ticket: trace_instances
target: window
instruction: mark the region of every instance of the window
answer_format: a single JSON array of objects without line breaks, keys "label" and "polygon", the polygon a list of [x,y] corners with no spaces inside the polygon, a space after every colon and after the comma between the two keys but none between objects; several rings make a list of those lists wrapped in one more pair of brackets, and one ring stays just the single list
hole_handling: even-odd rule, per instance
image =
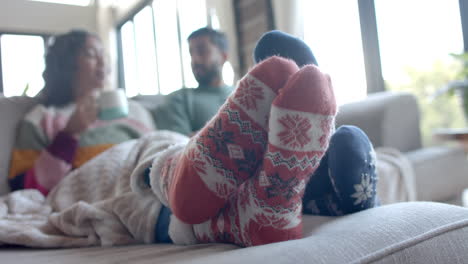
[{"label": "window", "polygon": [[358,1],[352,1],[330,0],[328,1],[314,0],[303,0],[304,34],[304,40],[311,48],[321,69],[330,74],[334,88],[337,101],[339,105],[365,98],[367,91],[363,52],[362,46],[358,6]]},{"label": "window", "polygon": [[121,35],[122,49],[126,51],[122,53],[122,57],[124,68],[124,77],[126,89],[127,96],[134,96],[138,94],[137,85],[137,70],[136,66],[137,64],[135,44],[135,40],[134,25],[133,21],[128,21],[122,26],[121,31]]},{"label": "window", "polygon": [[151,7],[147,6],[134,17],[134,39],[136,54],[135,53],[136,61],[136,68],[137,86],[140,94],[150,94],[154,93],[153,90],[158,90],[157,71],[156,59],[155,42],[153,22],[153,16]]},{"label": "window", "polygon": [[411,92],[417,96],[422,114],[421,126],[424,144],[428,145],[433,143],[432,136],[434,129],[452,127],[462,127],[466,125],[463,114],[456,97],[442,96],[434,99],[435,94],[449,82],[455,78],[457,64],[449,53],[463,53],[463,36],[460,17],[459,0],[414,0],[410,1],[400,0],[389,1],[385,0],[375,0],[375,7],[382,67],[382,72],[385,83],[386,89]]},{"label": "window", "polygon": [[417,97],[421,112],[421,127],[424,145],[432,144],[432,133],[435,128],[446,127],[465,127],[466,122],[456,97],[434,99],[434,95],[450,81],[454,79],[459,66],[449,53],[460,53],[468,51],[467,40],[467,12],[468,0],[392,0],[368,0],[338,1],[302,0],[304,25],[304,39],[311,47],[321,68],[330,74],[333,82],[338,105],[364,98],[369,91],[395,90],[411,92]]},{"label": "window", "polygon": [[43,88],[44,84],[42,76],[45,67],[44,58],[45,48],[43,36],[9,34],[0,34],[1,77],[4,97],[22,95],[34,96]]},{"label": "window", "polygon": [[409,74],[410,69],[425,71],[429,70],[438,62],[446,64],[452,62],[449,53],[459,53],[463,51],[463,39],[459,11],[458,0],[414,0],[410,1],[400,0],[389,1],[385,0],[375,0],[375,4],[383,75],[384,79],[394,85],[402,85],[411,81]]},{"label": "window", "polygon": [[192,74],[190,63],[190,58],[187,38],[192,31],[208,25],[207,10],[205,0],[179,0],[175,1],[154,1],[139,11],[129,20],[120,27],[121,55],[123,66],[123,83],[119,84],[124,87],[129,97],[141,94],[168,94],[182,87],[196,88],[197,83]]},{"label": "window", "polygon": [[178,24],[177,15],[177,1],[154,1],[153,4],[156,34],[158,65],[161,65],[158,72],[160,87],[159,93],[166,94],[181,88],[184,83],[182,72],[182,67],[181,48],[179,44]]}]

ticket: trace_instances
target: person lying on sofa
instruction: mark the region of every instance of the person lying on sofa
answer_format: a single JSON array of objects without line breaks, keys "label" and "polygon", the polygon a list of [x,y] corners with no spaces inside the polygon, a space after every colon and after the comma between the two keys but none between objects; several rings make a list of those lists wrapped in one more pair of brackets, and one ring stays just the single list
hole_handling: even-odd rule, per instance
[{"label": "person lying on sofa", "polygon": [[75,30],[68,33],[56,36],[52,45],[48,47],[45,59],[45,70],[43,74],[45,86],[41,94],[41,103],[33,108],[25,117],[19,127],[18,134],[12,156],[9,178],[9,183],[12,190],[35,188],[46,194],[68,173],[112,146],[127,140],[137,138],[151,130],[139,121],[128,118],[123,118],[111,121],[98,120],[98,110],[94,94],[103,90],[108,74],[108,69],[104,59],[102,43],[98,36],[85,31]]},{"label": "person lying on sofa", "polygon": [[187,88],[183,88],[166,96],[164,103],[154,111],[153,116],[155,120],[156,126],[160,129],[175,131],[187,135],[191,135],[202,128],[209,119],[213,117],[216,112],[221,106],[232,91],[233,87],[226,85],[223,80],[222,73],[222,68],[228,57],[228,42],[225,33],[206,27],[193,31],[188,38],[192,71],[195,78],[199,85],[196,89]]}]

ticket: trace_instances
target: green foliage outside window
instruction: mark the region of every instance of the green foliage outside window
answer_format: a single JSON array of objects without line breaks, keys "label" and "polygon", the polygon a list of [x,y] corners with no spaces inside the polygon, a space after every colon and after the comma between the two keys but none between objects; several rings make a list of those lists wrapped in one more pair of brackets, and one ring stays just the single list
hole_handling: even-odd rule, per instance
[{"label": "green foliage outside window", "polygon": [[461,105],[461,101],[459,97],[446,94],[435,97],[438,91],[448,83],[456,79],[460,71],[460,65],[456,63],[449,64],[438,61],[432,65],[431,69],[424,71],[412,68],[407,68],[406,72],[410,81],[404,84],[399,84],[386,82],[386,86],[388,90],[399,91],[404,91],[412,93],[417,97],[421,113],[421,129],[423,145],[427,146],[436,144],[433,138],[433,133],[435,129],[442,128],[458,128],[465,127],[466,123]]}]

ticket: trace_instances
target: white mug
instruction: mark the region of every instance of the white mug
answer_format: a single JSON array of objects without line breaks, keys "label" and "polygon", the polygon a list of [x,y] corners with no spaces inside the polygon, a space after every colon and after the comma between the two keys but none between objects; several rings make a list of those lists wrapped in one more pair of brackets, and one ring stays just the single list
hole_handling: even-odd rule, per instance
[{"label": "white mug", "polygon": [[104,120],[111,120],[126,117],[129,111],[127,97],[122,89],[117,89],[113,90],[108,90],[101,92],[98,98],[99,112],[99,119]]}]

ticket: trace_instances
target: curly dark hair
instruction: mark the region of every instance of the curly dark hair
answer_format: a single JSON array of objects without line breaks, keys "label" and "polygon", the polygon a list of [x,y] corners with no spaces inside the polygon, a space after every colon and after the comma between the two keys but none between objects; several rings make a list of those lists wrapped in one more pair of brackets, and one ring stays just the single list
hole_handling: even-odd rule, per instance
[{"label": "curly dark hair", "polygon": [[98,37],[94,34],[83,30],[73,30],[67,33],[53,37],[51,46],[50,44],[47,49],[45,57],[45,69],[43,73],[43,77],[45,84],[43,91],[44,103],[47,106],[63,106],[74,101],[73,88],[73,84],[75,80],[75,75],[77,68],[77,59],[86,42],[88,37]]}]

